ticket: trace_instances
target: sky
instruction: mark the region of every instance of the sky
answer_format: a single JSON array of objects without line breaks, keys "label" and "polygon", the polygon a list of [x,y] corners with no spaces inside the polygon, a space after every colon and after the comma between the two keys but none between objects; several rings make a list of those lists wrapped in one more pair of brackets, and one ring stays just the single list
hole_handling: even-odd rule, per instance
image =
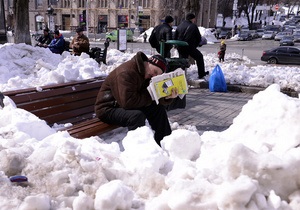
[{"label": "sky", "polygon": [[[299,92],[300,66],[268,65],[255,65],[249,59],[238,54],[226,54],[225,63],[219,63],[216,52],[208,54],[203,51],[206,69],[211,72],[218,63],[224,73],[227,83],[266,87],[266,89],[254,95],[244,106],[229,128],[223,132],[207,131],[200,134],[194,126],[182,128],[177,122],[171,122],[172,134],[163,139],[160,148],[155,142],[152,131],[148,125],[129,132],[124,129],[118,129],[111,133],[100,137],[96,136],[80,140],[74,138],[64,131],[55,131],[60,125],[49,127],[46,123],[27,111],[17,108],[9,97],[4,98],[5,107],[0,109],[0,209],[37,210],[93,210],[114,210],[118,209],[151,210],[216,210],[220,209],[233,210],[300,210],[299,170],[300,156],[300,98],[292,98],[280,92],[280,88],[290,88]],[[31,87],[39,88],[44,85],[55,84],[107,75],[117,66],[133,57],[136,51],[142,50],[149,56],[154,52],[148,49],[134,49],[134,52],[123,53],[113,49],[108,50],[107,65],[97,63],[85,54],[75,57],[66,52],[61,55],[52,54],[48,49],[38,48],[23,44],[0,44],[0,92]],[[10,182],[10,176],[21,175],[28,177],[28,182],[19,184]],[[192,65],[187,71],[187,79],[197,79],[196,65]],[[208,44],[213,44],[215,38],[206,30],[202,32],[208,40]],[[172,51],[173,57],[178,55],[177,51]]]}]

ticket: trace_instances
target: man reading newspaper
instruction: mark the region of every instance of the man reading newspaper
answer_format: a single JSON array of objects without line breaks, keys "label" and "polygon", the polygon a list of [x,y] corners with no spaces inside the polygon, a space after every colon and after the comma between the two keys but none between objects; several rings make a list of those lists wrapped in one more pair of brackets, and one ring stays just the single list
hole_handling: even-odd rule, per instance
[{"label": "man reading newspaper", "polygon": [[173,99],[178,96],[178,90],[173,88],[170,95],[159,99],[158,105],[152,98],[147,88],[152,77],[163,74],[167,69],[167,62],[161,55],[155,55],[149,58],[142,52],[138,52],[132,59],[120,65],[110,73],[102,84],[95,103],[95,112],[98,118],[106,123],[118,125],[129,128],[127,130],[132,130],[145,125],[146,118],[154,132],[154,138],[159,146],[163,137],[171,134],[171,130],[165,106],[171,103]]}]

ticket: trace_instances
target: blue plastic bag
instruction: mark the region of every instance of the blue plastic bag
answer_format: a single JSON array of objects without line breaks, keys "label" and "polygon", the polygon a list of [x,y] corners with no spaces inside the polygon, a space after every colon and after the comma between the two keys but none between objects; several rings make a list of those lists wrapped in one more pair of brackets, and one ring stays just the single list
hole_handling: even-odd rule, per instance
[{"label": "blue plastic bag", "polygon": [[212,92],[227,92],[227,87],[224,75],[223,74],[221,67],[217,64],[213,70],[211,76],[210,74],[209,83],[209,90]]}]

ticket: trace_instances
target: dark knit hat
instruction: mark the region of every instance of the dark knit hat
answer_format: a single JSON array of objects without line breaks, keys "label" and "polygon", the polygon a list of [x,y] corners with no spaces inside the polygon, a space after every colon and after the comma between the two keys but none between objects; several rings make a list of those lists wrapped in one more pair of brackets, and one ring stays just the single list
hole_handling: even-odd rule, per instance
[{"label": "dark knit hat", "polygon": [[82,27],[78,27],[76,30],[77,33],[84,31]]},{"label": "dark knit hat", "polygon": [[48,32],[49,32],[49,29],[48,28],[44,28],[43,31]]},{"label": "dark knit hat", "polygon": [[196,16],[192,13],[188,13],[186,16],[186,20],[190,20],[196,18]]},{"label": "dark knit hat", "polygon": [[166,16],[165,19],[165,23],[172,23],[174,20],[172,16]]},{"label": "dark knit hat", "polygon": [[167,68],[167,62],[165,58],[164,58],[160,55],[155,55],[151,56],[148,60],[148,62],[160,68],[163,72],[164,73],[166,72]]},{"label": "dark knit hat", "polygon": [[55,30],[54,33],[55,35],[59,35],[59,33],[60,35],[59,30]]}]

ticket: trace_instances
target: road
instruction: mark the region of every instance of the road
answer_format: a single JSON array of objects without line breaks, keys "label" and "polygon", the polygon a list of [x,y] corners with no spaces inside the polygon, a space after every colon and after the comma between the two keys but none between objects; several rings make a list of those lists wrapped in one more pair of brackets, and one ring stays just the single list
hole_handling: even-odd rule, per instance
[{"label": "road", "polygon": [[[279,42],[278,41],[270,40],[263,40],[260,38],[257,39],[249,41],[234,41],[228,40],[226,41],[227,47],[226,53],[236,53],[243,56],[246,56],[253,62],[257,65],[264,64],[266,64],[266,62],[261,61],[260,58],[262,54],[263,51],[266,50],[270,49],[274,47],[278,47],[279,46]],[[219,44],[216,43],[212,45],[205,45],[200,48],[200,50],[204,53],[214,53],[218,52],[219,48]]]},{"label": "road", "polygon": [[[256,65],[263,65],[267,63],[260,60],[263,51],[279,46],[279,41],[269,40],[263,40],[260,38],[254,40],[248,41],[244,41],[226,40],[227,48],[226,53],[236,53],[242,56],[246,56]],[[127,43],[127,50],[135,52],[141,49],[147,53],[152,52],[154,53],[154,49],[150,45],[149,43],[137,43]],[[217,53],[219,49],[219,42],[214,44],[208,44],[198,48],[204,55],[211,53]],[[98,46],[103,47],[103,41],[97,42],[92,41],[90,46]],[[111,42],[109,48],[112,49],[117,49],[117,42]],[[297,43],[294,45],[300,47],[300,43]]]},{"label": "road", "polygon": [[[226,40],[227,48],[226,53],[236,53],[242,56],[246,56],[256,65],[263,65],[267,63],[260,60],[263,51],[279,46],[279,41],[269,40],[263,40],[260,38],[249,41]],[[140,50],[150,54],[156,53],[154,49],[152,49],[149,43],[131,42],[127,42],[127,50],[131,52],[136,52]],[[90,39],[91,47],[97,47],[104,48],[103,44],[105,39],[105,34],[96,34],[96,40],[102,40],[100,41],[95,41],[95,36],[92,34],[89,35]],[[219,49],[219,43],[212,44],[208,44],[198,48],[204,55],[211,53],[217,53]],[[111,42],[109,48],[110,49],[117,49],[117,42]],[[71,37],[75,35],[75,33],[71,34],[63,34],[67,40]],[[13,37],[8,37],[9,42],[13,43]],[[295,43],[295,46],[300,47],[300,43]],[[33,46],[35,43],[34,37],[32,38]]]}]

